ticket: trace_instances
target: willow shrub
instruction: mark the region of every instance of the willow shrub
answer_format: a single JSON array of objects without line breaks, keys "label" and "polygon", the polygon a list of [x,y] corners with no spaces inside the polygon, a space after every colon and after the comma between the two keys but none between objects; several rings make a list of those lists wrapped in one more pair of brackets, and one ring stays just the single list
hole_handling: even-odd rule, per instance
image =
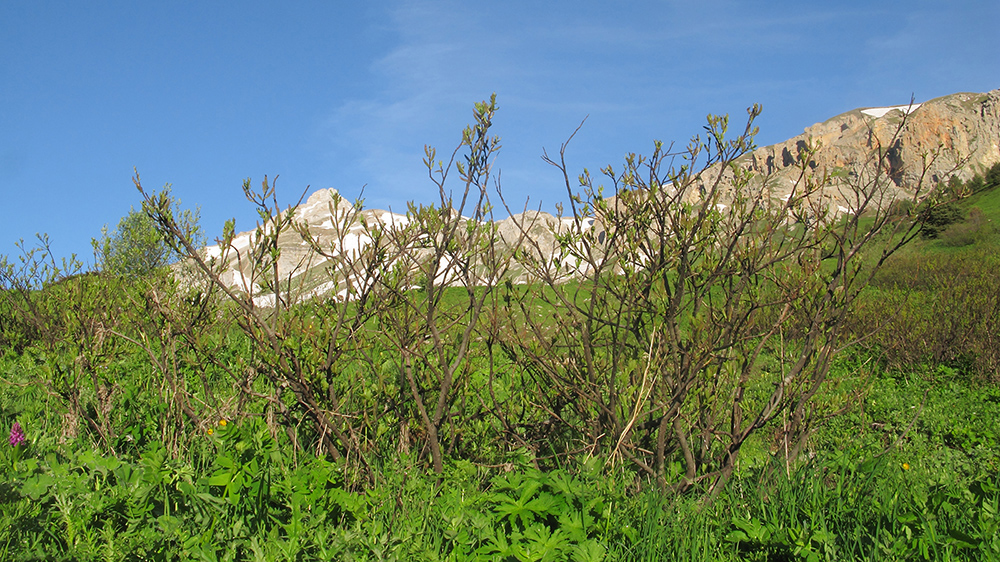
[{"label": "willow shrub", "polygon": [[[710,117],[705,138],[696,137],[681,155],[683,166],[675,167],[678,156],[658,142],[649,157],[629,155],[622,168],[604,167],[604,186],[585,171],[578,179],[582,194],[575,191],[563,156],[548,160],[562,172],[571,204],[567,218],[574,226],[558,236],[560,254],[554,259],[529,240],[516,256],[529,273],[527,282],[513,291],[517,296],[509,329],[503,334],[506,351],[531,373],[554,434],[570,437],[562,444],[545,443],[558,454],[575,451],[629,463],[660,486],[683,490],[699,484],[716,494],[731,475],[743,445],[760,429],[778,424],[789,456],[797,456],[816,418],[828,414],[815,406],[828,381],[833,358],[849,341],[844,322],[849,309],[887,257],[919,233],[920,219],[891,212],[888,193],[892,186],[886,153],[877,141],[869,157],[830,177],[813,171],[810,146],[799,154],[799,178],[782,198],[770,178],[751,174],[741,161],[752,149],[758,106],[751,108],[743,132],[729,139],[727,117]],[[837,216],[825,195],[836,190],[849,209]],[[522,221],[522,233],[536,226],[529,220]]]}]

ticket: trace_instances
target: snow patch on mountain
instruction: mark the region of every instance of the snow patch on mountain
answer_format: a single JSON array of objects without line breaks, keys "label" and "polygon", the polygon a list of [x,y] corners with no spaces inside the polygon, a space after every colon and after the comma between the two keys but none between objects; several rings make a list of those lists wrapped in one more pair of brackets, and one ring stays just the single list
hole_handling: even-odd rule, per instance
[{"label": "snow patch on mountain", "polygon": [[882,117],[891,111],[898,110],[906,114],[908,114],[920,107],[921,104],[917,103],[917,104],[875,108],[862,109],[861,113],[877,118],[881,118]]}]

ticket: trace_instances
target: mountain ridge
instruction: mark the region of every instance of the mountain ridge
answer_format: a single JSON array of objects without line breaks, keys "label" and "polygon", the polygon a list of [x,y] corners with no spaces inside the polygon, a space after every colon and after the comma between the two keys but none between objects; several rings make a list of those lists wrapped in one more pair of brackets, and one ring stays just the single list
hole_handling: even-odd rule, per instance
[{"label": "mountain ridge", "polygon": [[[916,191],[947,180],[953,175],[964,181],[1000,161],[1000,89],[984,93],[956,93],[923,102],[891,106],[857,108],[804,128],[803,133],[785,141],[753,149],[736,160],[736,164],[766,186],[773,199],[787,198],[802,176],[802,157],[809,172],[829,183],[818,202],[833,214],[853,212],[847,186],[861,174],[871,151],[884,151],[889,168],[888,201],[924,196]],[[349,299],[350,279],[332,281],[322,274],[331,263],[349,255],[357,257],[372,240],[373,227],[384,231],[404,227],[412,219],[406,214],[357,207],[340,197],[336,189],[327,188],[315,191],[301,204],[281,214],[291,213],[299,227],[281,232],[276,241],[280,251],[276,266],[285,291],[304,299],[331,293]],[[530,209],[495,222],[500,241],[508,246],[523,244],[529,236],[531,245],[546,259],[567,259],[559,251],[558,237],[573,229],[600,228],[600,218],[584,217],[580,221]],[[226,251],[218,244],[204,248],[204,256],[222,266],[221,279],[231,288],[252,295],[257,306],[274,306],[274,292],[253,278],[253,249],[259,233],[251,231],[235,235]],[[703,172],[703,181],[710,182],[721,173],[723,182],[731,185],[734,171],[709,168]],[[513,271],[513,280],[523,279],[524,271]]]}]

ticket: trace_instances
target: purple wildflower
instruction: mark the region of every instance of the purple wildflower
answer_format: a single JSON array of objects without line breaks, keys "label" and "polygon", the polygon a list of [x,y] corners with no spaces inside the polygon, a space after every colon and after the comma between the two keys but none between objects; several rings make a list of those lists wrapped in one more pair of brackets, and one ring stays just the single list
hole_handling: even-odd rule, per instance
[{"label": "purple wildflower", "polygon": [[10,432],[9,442],[12,447],[16,447],[22,443],[26,442],[26,439],[22,429],[18,422],[14,422]]}]

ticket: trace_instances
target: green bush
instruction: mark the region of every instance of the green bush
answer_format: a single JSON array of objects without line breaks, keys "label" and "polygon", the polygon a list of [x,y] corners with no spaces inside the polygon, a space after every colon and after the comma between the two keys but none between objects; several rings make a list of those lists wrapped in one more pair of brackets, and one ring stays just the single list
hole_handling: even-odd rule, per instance
[{"label": "green bush", "polygon": [[964,213],[954,201],[942,204],[927,204],[920,213],[922,224],[920,231],[921,236],[925,239],[930,239],[937,238],[946,227],[960,221],[964,218]]},{"label": "green bush", "polygon": [[994,189],[1000,186],[1000,161],[999,163],[994,164],[985,175],[984,180],[984,190]]},{"label": "green bush", "polygon": [[960,370],[966,376],[997,380],[1000,367],[1000,296],[995,287],[1000,286],[1000,250],[991,246],[986,248],[972,247],[953,254],[934,254],[912,253],[889,262],[871,290],[864,292],[856,303],[850,318],[851,333],[862,340],[862,344],[883,354],[892,366],[903,369],[913,369],[925,365],[944,364]]},{"label": "green bush", "polygon": [[[99,271],[116,276],[141,277],[176,261],[181,255],[177,248],[171,246],[168,239],[163,237],[158,230],[155,223],[145,210],[137,210],[133,207],[119,222],[115,232],[110,232],[107,226],[103,227],[101,238],[92,240],[97,262],[96,266]],[[199,214],[198,210],[181,210],[179,199],[173,198],[170,194],[170,185],[163,187],[162,193],[167,199],[169,212],[196,245],[200,246],[204,245],[204,238],[198,224]]]}]

